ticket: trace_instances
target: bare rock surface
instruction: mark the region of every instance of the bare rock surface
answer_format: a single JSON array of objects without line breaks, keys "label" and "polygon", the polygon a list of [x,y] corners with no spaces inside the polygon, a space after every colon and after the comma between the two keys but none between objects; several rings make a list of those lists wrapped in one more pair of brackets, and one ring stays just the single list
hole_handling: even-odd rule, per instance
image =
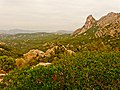
[{"label": "bare rock surface", "polygon": [[44,57],[44,52],[40,50],[36,49],[32,49],[34,50],[31,50],[27,53],[23,55],[24,59],[26,60],[39,59],[40,57]]},{"label": "bare rock surface", "polygon": [[96,21],[93,17],[92,15],[89,15],[86,20],[85,25],[81,28],[77,29],[74,33],[73,31],[73,35],[78,34],[79,34],[83,33],[89,29],[94,25]]},{"label": "bare rock surface", "polygon": [[116,36],[116,35],[120,34],[120,13],[117,13],[111,12],[106,15],[102,17],[98,20],[96,20],[91,16],[93,15],[88,16],[85,24],[83,27],[78,29],[74,32],[73,33],[74,36],[76,36],[85,32],[95,25],[97,26],[95,27],[99,27],[98,28],[96,32],[94,32],[94,34],[96,38],[104,36],[108,36],[108,35],[112,37]]}]

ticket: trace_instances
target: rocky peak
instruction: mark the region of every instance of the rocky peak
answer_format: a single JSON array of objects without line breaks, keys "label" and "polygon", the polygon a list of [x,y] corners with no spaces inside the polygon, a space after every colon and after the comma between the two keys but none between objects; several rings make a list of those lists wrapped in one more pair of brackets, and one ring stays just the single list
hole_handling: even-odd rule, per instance
[{"label": "rocky peak", "polygon": [[111,12],[106,15],[108,16],[115,15],[117,13]]},{"label": "rocky peak", "polygon": [[109,13],[106,15],[102,17],[97,21],[97,25],[100,27],[102,27],[110,23],[111,23],[117,19],[118,19],[118,18],[120,15],[119,13],[109,12],[111,13]]},{"label": "rocky peak", "polygon": [[92,15],[89,15],[86,20],[85,25],[81,28],[77,29],[73,34],[73,35],[80,34],[85,32],[89,29],[94,25],[96,21],[93,17]]},{"label": "rocky peak", "polygon": [[94,33],[95,33],[95,37],[99,37],[108,35],[113,37],[114,36],[119,34],[120,32],[120,13],[117,13],[111,12],[106,15],[102,17],[98,20],[96,21],[93,17],[92,15],[89,15],[86,20],[85,25],[81,28],[78,29],[74,32],[73,33],[74,36],[76,36],[85,32],[95,25],[97,28]]},{"label": "rocky peak", "polygon": [[96,21],[93,17],[92,15],[89,15],[86,20],[86,22],[84,26],[85,29],[87,29],[91,28]]},{"label": "rocky peak", "polygon": [[86,20],[86,22],[92,22],[96,21],[93,17],[92,15],[89,15]]},{"label": "rocky peak", "polygon": [[120,13],[117,13],[111,12],[101,18],[97,21],[97,26],[99,27],[97,32],[95,33],[95,37],[100,37],[105,35],[106,37],[108,35],[114,37],[114,36],[118,36],[118,35],[120,32]]}]

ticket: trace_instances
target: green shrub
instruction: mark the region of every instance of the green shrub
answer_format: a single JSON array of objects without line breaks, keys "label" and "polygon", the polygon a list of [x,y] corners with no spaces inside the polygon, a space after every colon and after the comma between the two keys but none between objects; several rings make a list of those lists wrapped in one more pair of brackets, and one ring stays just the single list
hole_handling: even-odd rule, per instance
[{"label": "green shrub", "polygon": [[14,68],[15,66],[15,59],[11,57],[5,56],[0,56],[0,68],[4,70],[4,71],[8,71]]},{"label": "green shrub", "polygon": [[[16,90],[59,90],[79,90],[84,89],[84,90],[88,89],[93,90],[91,89],[98,90],[102,90],[100,89],[107,90],[111,90],[109,89],[118,90],[120,87],[120,64],[119,66],[120,60],[120,56],[119,52],[116,52],[112,51],[108,53],[104,52],[98,52],[82,51],[82,52],[76,55],[76,57],[74,57],[66,56],[55,62],[51,65],[46,67],[40,66],[33,69],[29,68],[31,67],[25,68],[23,68],[10,73],[9,74],[9,75],[4,78],[4,81],[2,85],[4,85],[4,90],[9,90],[7,89]],[[7,86],[6,84],[7,81]]]}]

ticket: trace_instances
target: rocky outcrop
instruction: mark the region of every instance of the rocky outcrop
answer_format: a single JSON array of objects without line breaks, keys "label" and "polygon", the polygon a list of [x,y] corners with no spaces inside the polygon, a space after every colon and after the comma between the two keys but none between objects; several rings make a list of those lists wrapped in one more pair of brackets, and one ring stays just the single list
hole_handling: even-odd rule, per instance
[{"label": "rocky outcrop", "polygon": [[96,22],[96,21],[93,17],[92,15],[89,15],[86,20],[85,25],[81,28],[77,29],[74,33],[73,31],[73,35],[77,35],[85,32],[93,26]]},{"label": "rocky outcrop", "polygon": [[98,20],[96,21],[91,15],[89,16],[88,17],[85,24],[82,28],[76,30],[73,34],[73,35],[77,35],[81,34],[85,32],[95,25],[97,28],[94,33],[96,38],[99,37],[104,36],[108,36],[108,35],[112,37],[116,36],[117,34],[117,37],[120,33],[120,13],[117,13],[111,12],[106,15],[102,17]]},{"label": "rocky outcrop", "polygon": [[23,58],[17,58],[16,60],[16,64],[18,68],[20,68],[26,65],[31,65],[29,66],[34,65],[35,60],[36,61],[39,61],[39,59],[44,57],[45,55],[45,53],[44,52],[37,49],[32,49],[34,50],[30,50],[28,53],[24,54],[23,53]]},{"label": "rocky outcrop", "polygon": [[45,54],[43,51],[36,49],[31,50],[27,53],[23,55],[23,58],[17,58],[16,60],[16,64],[18,68],[20,68],[26,65],[30,65],[31,66],[36,64],[34,62],[40,63],[38,65],[37,63],[37,67],[39,65],[45,66],[51,63],[43,63],[45,59],[50,57],[51,58],[52,56],[53,60],[55,56],[56,57],[60,55],[58,54],[62,54],[60,53],[65,54],[72,56],[76,55],[76,53],[74,51],[70,50],[69,50],[63,45],[58,45],[60,46],[55,46],[47,50],[46,50]]},{"label": "rocky outcrop", "polygon": [[0,51],[4,51],[6,49],[0,48]]},{"label": "rocky outcrop", "polygon": [[99,26],[98,31],[96,31],[95,35],[96,39],[97,37],[106,36],[112,36],[110,37],[118,36],[120,33],[120,13],[114,13],[112,12],[110,13],[105,16],[103,16],[99,21],[98,19],[97,25]]},{"label": "rocky outcrop", "polygon": [[106,15],[100,18],[97,22],[97,26],[102,27],[107,25],[115,21],[119,18],[120,14],[118,13],[111,12]]},{"label": "rocky outcrop", "polygon": [[32,49],[34,50],[31,50],[27,53],[23,55],[23,58],[26,60],[31,60],[35,59],[36,60],[42,57],[44,57],[44,52],[37,49]]},{"label": "rocky outcrop", "polygon": [[55,54],[63,53],[71,56],[76,54],[74,51],[70,50],[69,50],[63,45],[59,45],[61,46],[54,46],[53,48],[49,49],[45,52],[45,56],[48,57],[52,55],[53,56],[57,55]]},{"label": "rocky outcrop", "polygon": [[45,52],[45,56],[48,57],[52,55],[55,55],[55,51],[57,50],[58,46],[54,46],[53,48],[49,49]]},{"label": "rocky outcrop", "polygon": [[5,43],[4,42],[0,42],[0,45],[5,45]]}]

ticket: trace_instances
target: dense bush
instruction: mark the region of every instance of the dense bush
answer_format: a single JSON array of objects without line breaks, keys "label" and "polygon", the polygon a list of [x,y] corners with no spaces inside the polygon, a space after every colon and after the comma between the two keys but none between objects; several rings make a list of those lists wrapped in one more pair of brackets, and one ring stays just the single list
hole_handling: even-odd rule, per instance
[{"label": "dense bush", "polygon": [[120,53],[119,55],[120,52],[116,52],[112,51],[108,53],[99,51],[100,52],[96,52],[84,51],[80,53],[75,57],[65,56],[65,57],[55,62],[51,65],[46,67],[40,66],[33,69],[29,68],[31,67],[20,69],[10,73],[9,75],[4,78],[4,81],[1,86],[4,90],[9,90],[7,89],[14,90],[57,90],[79,90],[83,89],[84,90],[88,89],[101,90],[101,89],[105,90],[109,90],[113,89],[114,90],[118,90],[120,87]]},{"label": "dense bush", "polygon": [[11,57],[5,56],[0,56],[0,68],[3,70],[8,71],[14,68],[15,66],[15,59]]}]

